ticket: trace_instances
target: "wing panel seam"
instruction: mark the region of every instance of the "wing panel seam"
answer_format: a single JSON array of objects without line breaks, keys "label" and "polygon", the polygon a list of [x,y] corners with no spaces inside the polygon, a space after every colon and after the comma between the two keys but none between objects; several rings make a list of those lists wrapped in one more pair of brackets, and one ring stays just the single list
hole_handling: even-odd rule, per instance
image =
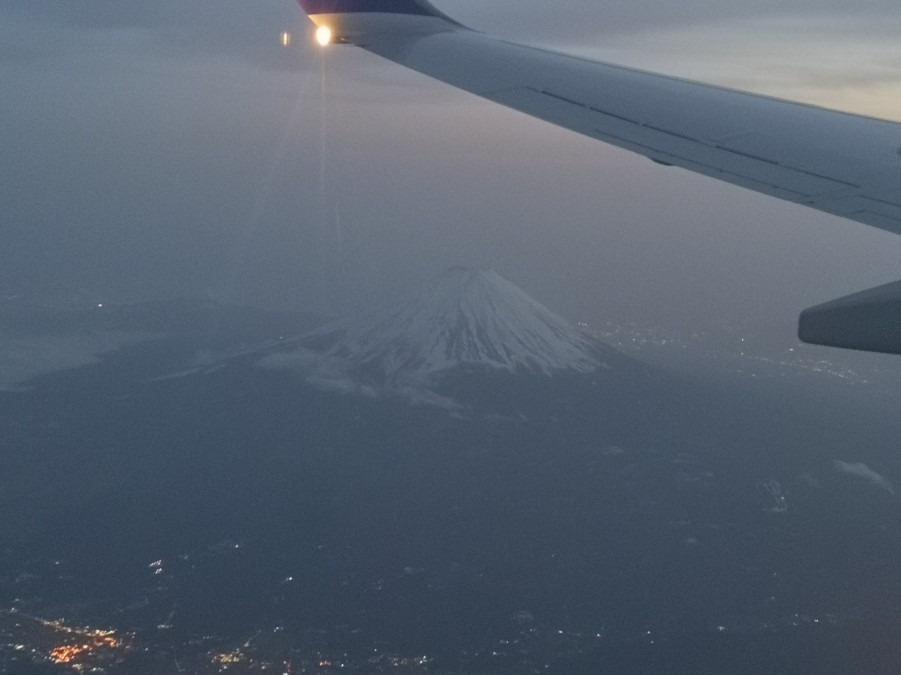
[{"label": "wing panel seam", "polygon": [[752,183],[762,187],[797,196],[799,202],[803,200],[810,199],[812,195],[789,189],[783,186],[768,183],[740,174],[728,171],[718,167],[661,151],[646,145],[599,130],[593,129],[597,135],[617,145],[626,145],[644,150],[646,155],[653,159],[651,155],[673,159],[677,166],[683,166],[687,164],[704,169],[706,173],[714,173],[735,178],[744,183]]}]

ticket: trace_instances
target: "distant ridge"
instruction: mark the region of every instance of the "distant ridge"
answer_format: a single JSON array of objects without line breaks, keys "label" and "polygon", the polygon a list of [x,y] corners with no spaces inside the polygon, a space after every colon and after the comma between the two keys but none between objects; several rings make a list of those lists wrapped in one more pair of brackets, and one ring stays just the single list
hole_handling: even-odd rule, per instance
[{"label": "distant ridge", "polygon": [[386,304],[362,316],[338,321],[275,348],[263,360],[263,365],[273,367],[296,365],[309,368],[312,353],[325,358],[329,370],[339,370],[367,384],[378,386],[405,386],[430,382],[460,368],[481,369],[548,375],[560,372],[589,373],[603,366],[606,348],[553,312],[496,272],[454,266],[397,301]]}]

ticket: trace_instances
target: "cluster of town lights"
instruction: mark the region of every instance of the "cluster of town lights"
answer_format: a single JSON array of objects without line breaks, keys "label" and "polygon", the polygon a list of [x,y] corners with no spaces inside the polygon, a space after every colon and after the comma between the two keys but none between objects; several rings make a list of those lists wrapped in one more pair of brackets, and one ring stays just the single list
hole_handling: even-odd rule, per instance
[{"label": "cluster of town lights", "polygon": [[95,654],[99,651],[108,650],[114,650],[120,648],[122,644],[113,631],[75,631],[70,629],[64,632],[74,633],[86,640],[80,643],[73,643],[60,645],[51,650],[50,657],[56,664],[72,664],[82,657],[87,657]]}]

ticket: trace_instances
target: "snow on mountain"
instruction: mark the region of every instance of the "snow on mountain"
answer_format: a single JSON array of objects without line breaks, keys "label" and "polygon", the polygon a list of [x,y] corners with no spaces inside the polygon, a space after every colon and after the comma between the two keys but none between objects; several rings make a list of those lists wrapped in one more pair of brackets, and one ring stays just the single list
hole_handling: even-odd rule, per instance
[{"label": "snow on mountain", "polygon": [[358,385],[400,387],[429,383],[455,369],[466,367],[549,375],[559,372],[588,373],[605,366],[602,360],[606,349],[495,272],[453,267],[399,301],[380,307],[361,317],[339,321],[273,349],[260,363],[266,368],[292,367],[307,371],[316,363],[319,379],[346,383],[349,375]]}]

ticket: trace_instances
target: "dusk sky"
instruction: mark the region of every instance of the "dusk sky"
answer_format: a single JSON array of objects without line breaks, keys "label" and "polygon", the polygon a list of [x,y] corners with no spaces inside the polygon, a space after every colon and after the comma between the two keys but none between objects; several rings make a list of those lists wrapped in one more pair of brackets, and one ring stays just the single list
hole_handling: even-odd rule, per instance
[{"label": "dusk sky", "polygon": [[[307,19],[292,0],[165,0],[124,3],[119,0],[5,0],[0,7],[0,223],[0,294],[101,302],[189,296],[266,306],[341,314],[456,264],[495,269],[571,320],[705,325],[720,319],[749,321],[790,340],[800,309],[901,277],[901,237],[653,163],[486,102],[349,47],[314,48]],[[434,4],[462,23],[516,40],[644,68],[901,121],[901,17],[896,0],[849,3],[823,0],[689,0],[678,4],[634,0],[629,3],[441,0]],[[288,48],[279,39],[284,31],[294,36]]]}]

